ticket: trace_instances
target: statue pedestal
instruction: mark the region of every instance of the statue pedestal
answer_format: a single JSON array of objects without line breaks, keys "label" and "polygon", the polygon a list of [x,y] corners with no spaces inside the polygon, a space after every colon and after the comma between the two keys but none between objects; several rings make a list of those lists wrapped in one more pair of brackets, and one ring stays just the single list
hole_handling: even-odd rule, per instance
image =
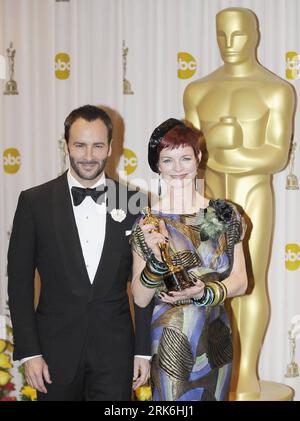
[{"label": "statue pedestal", "polygon": [[259,381],[261,391],[259,396],[255,398],[251,397],[251,395],[246,393],[241,393],[233,399],[231,395],[229,400],[238,401],[292,401],[295,393],[292,388],[284,384],[274,382],[266,381]]}]

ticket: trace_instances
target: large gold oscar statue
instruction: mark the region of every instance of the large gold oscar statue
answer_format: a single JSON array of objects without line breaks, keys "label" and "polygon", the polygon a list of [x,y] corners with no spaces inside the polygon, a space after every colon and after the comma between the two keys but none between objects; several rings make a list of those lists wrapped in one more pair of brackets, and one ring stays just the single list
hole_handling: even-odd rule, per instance
[{"label": "large gold oscar statue", "polygon": [[225,198],[241,206],[251,222],[251,233],[248,245],[252,270],[250,277],[251,286],[247,295],[232,299],[234,349],[235,353],[231,399],[242,400],[288,400],[292,398],[291,393],[282,384],[276,389],[276,383],[259,382],[257,372],[259,355],[269,319],[269,303],[266,289],[267,279],[267,272],[270,256],[273,227],[273,209],[272,174],[283,169],[287,162],[292,133],[295,98],[293,88],[286,82],[260,65],[257,60],[256,53],[259,37],[258,22],[255,14],[251,10],[243,8],[229,8],[220,11],[216,16],[217,38],[224,65],[209,75],[193,82],[187,86],[184,95],[184,106],[187,120],[204,132],[207,144],[208,156],[206,175],[207,196],[218,198]]}]

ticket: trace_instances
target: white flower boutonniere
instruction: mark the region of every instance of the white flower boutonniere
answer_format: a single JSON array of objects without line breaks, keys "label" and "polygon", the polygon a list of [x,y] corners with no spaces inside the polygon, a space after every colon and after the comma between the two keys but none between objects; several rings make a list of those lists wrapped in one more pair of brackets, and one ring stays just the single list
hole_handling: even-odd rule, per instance
[{"label": "white flower boutonniere", "polygon": [[126,214],[124,210],[122,209],[114,209],[110,212],[112,219],[118,222],[122,222],[126,217]]}]

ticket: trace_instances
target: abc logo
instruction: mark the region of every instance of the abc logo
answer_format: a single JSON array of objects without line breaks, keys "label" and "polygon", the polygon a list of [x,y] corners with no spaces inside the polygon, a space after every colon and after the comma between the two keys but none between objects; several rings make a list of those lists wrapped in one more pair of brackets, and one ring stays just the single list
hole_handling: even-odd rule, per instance
[{"label": "abc logo", "polygon": [[298,79],[300,76],[300,55],[293,51],[290,51],[286,53],[286,75],[287,79]]},{"label": "abc logo", "polygon": [[69,78],[70,72],[70,56],[66,53],[57,53],[55,57],[55,73],[57,78],[60,79],[65,79]]},{"label": "abc logo", "polygon": [[285,263],[286,269],[293,271],[298,269],[298,268],[300,264],[300,248],[298,244],[287,244],[285,248]]},{"label": "abc logo", "polygon": [[136,170],[138,161],[136,155],[132,150],[124,148],[123,154],[124,158],[124,170],[126,173],[128,175],[132,173]]},{"label": "abc logo", "polygon": [[3,163],[4,171],[9,174],[15,174],[19,169],[21,165],[21,158],[20,154],[18,150],[14,148],[8,148],[10,149],[6,149],[3,153]]},{"label": "abc logo", "polygon": [[190,54],[186,52],[179,52],[177,56],[178,62],[178,78],[183,79],[187,79],[193,76],[195,73],[197,69],[197,64],[195,58]]}]

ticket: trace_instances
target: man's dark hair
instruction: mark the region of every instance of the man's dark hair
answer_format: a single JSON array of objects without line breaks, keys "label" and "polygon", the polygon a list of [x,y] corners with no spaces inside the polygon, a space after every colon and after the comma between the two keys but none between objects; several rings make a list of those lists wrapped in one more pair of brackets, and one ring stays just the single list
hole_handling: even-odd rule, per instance
[{"label": "man's dark hair", "polygon": [[65,132],[64,136],[67,143],[69,142],[70,129],[73,123],[77,120],[81,118],[85,120],[90,122],[99,119],[104,123],[107,128],[108,134],[108,144],[110,144],[112,137],[112,130],[113,128],[111,119],[105,111],[93,105],[85,105],[73,110],[68,116],[64,122]]}]

